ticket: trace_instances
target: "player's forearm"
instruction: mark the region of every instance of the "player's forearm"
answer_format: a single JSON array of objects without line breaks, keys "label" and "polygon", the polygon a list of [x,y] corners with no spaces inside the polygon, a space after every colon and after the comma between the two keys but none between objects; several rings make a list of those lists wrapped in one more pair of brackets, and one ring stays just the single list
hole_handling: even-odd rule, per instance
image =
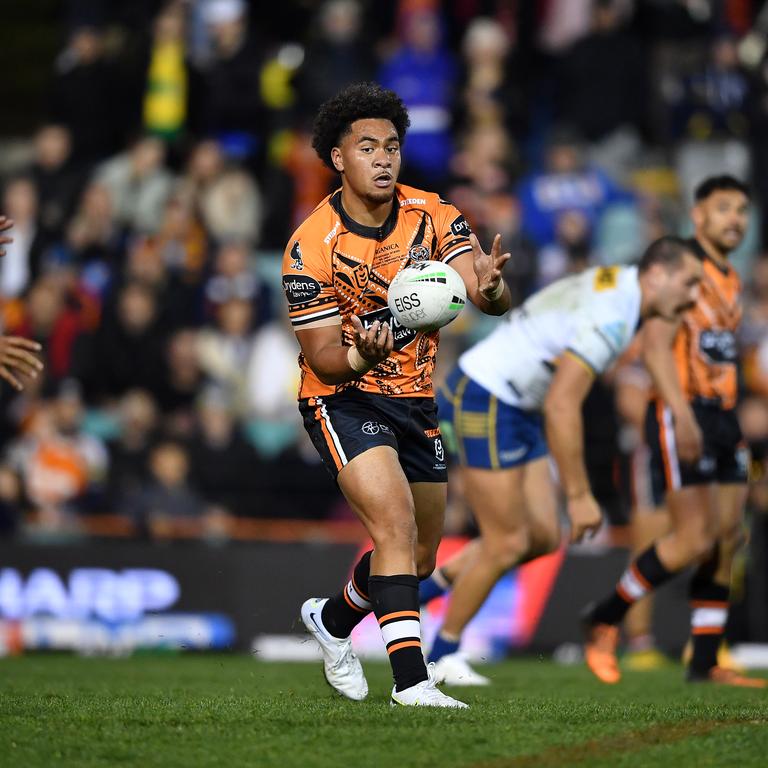
[{"label": "player's forearm", "polygon": [[679,380],[675,359],[671,348],[663,345],[655,345],[654,347],[645,349],[643,353],[643,359],[646,367],[652,378],[655,388],[661,397],[675,414],[688,409],[690,407]]},{"label": "player's forearm", "polygon": [[561,484],[567,497],[576,497],[588,492],[590,488],[584,461],[583,438],[583,427],[580,404],[576,407],[571,403],[557,401],[547,403],[544,413],[548,447],[556,463]]},{"label": "player's forearm", "polygon": [[373,368],[375,364],[364,360],[354,347],[342,346],[330,346],[314,352],[311,359],[305,354],[306,362],[323,384],[330,385],[342,384],[359,378]]}]

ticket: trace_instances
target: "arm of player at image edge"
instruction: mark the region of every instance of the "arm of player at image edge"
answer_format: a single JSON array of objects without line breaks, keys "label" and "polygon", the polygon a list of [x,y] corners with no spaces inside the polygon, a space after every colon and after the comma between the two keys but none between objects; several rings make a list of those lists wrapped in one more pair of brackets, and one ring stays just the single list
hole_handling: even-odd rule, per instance
[{"label": "arm of player at image edge", "polygon": [[489,254],[484,252],[473,232],[469,237],[473,252],[459,255],[449,263],[461,276],[466,286],[468,298],[485,314],[497,316],[509,311],[512,302],[511,293],[502,276],[503,265],[511,258],[511,253],[501,253],[501,234],[496,234]]},{"label": "arm of player at image edge", "polygon": [[392,330],[389,324],[376,321],[366,330],[358,317],[352,314],[351,320],[354,332],[354,346],[343,346],[340,322],[328,325],[295,331],[307,364],[325,385],[341,384],[359,378],[387,358],[393,349],[394,341]]},{"label": "arm of player at image edge", "polygon": [[[31,340],[13,336],[0,335],[0,377],[6,381],[18,391],[24,390],[23,378],[35,379],[43,368],[43,364],[33,353],[41,352],[41,345]],[[10,244],[14,239],[10,236],[2,233],[9,231],[13,225],[13,221],[4,215],[0,215],[0,258],[6,254],[3,246]]]},{"label": "arm of player at image edge", "polygon": [[670,409],[673,419],[677,455],[683,462],[695,462],[701,455],[703,447],[703,437],[692,409],[683,391],[679,378],[673,348],[680,322],[672,322],[659,318],[649,318],[642,326],[642,354],[644,363],[651,376],[656,390],[663,401]]},{"label": "arm of player at image edge", "polygon": [[567,352],[562,355],[544,402],[545,427],[548,446],[557,466],[561,484],[567,499],[567,509],[571,524],[571,542],[579,542],[586,535],[592,536],[598,531],[602,523],[601,510],[591,491],[584,460],[584,445],[582,411],[582,404],[593,384],[595,373],[588,363],[571,352]]}]

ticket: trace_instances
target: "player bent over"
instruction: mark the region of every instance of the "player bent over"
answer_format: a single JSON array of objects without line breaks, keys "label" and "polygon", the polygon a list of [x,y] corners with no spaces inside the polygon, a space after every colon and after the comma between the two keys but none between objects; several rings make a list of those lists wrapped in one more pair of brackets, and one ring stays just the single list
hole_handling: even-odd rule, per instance
[{"label": "player bent over", "polygon": [[351,85],[321,107],[314,124],[313,145],[322,160],[341,175],[341,188],[322,201],[289,240],[283,263],[283,283],[291,319],[301,348],[299,406],[309,435],[351,506],[367,530],[375,547],[357,563],[351,581],[337,594],[327,599],[311,598],[302,605],[302,620],[322,648],[326,680],[340,693],[356,701],[367,696],[367,683],[349,638],[353,627],[372,610],[377,617],[394,675],[393,704],[462,708],[466,705],[438,691],[422,656],[417,579],[431,573],[442,530],[446,495],[446,469],[431,380],[438,343],[438,332],[418,332],[394,325],[387,304],[387,288],[401,267],[429,259],[451,264],[463,278],[469,298],[485,313],[500,315],[510,307],[510,295],[500,275],[508,254],[501,255],[498,235],[489,256],[483,252],[460,212],[435,194],[397,184],[401,161],[400,149],[409,123],[406,109],[396,94],[369,83]]},{"label": "player bent over", "polygon": [[482,605],[495,583],[510,568],[557,549],[560,541],[556,500],[547,453],[551,450],[567,500],[572,542],[600,528],[601,512],[590,488],[583,455],[582,404],[596,375],[604,371],[630,343],[641,319],[658,316],[674,321],[695,298],[701,276],[702,262],[685,240],[664,236],[650,245],[637,266],[593,268],[560,280],[531,297],[490,335],[462,355],[437,396],[443,433],[458,455],[466,497],[476,519],[481,535],[424,584],[428,588],[448,574],[453,591],[444,621],[430,654],[438,681],[460,685],[482,685],[489,681],[474,671],[458,653],[462,631]]},{"label": "player bent over", "polygon": [[690,584],[692,652],[687,679],[748,687],[765,687],[768,682],[743,676],[717,665],[717,653],[726,624],[732,559],[740,546],[743,509],[747,491],[748,454],[735,413],[738,383],[736,334],[741,316],[740,281],[727,256],[741,244],[748,222],[749,193],[745,185],[728,175],[706,179],[696,190],[692,217],[695,229],[695,245],[703,259],[703,280],[695,306],[674,324],[660,319],[649,321],[643,331],[644,359],[657,390],[648,408],[645,437],[651,449],[652,474],[658,495],[665,494],[671,529],[632,561],[611,595],[587,611],[588,638],[584,657],[591,671],[603,682],[616,683],[621,679],[616,657],[619,625],[630,606],[690,565],[698,565]]}]

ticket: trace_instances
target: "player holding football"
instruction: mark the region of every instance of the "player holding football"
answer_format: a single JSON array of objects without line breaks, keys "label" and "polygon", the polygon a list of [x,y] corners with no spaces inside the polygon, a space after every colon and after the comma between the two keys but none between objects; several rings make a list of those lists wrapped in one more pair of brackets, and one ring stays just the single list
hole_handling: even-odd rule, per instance
[{"label": "player holding football", "polygon": [[484,685],[490,681],[472,669],[458,652],[462,631],[482,605],[495,583],[508,569],[556,549],[560,541],[555,491],[550,472],[548,450],[556,462],[571,524],[571,541],[578,541],[601,526],[601,511],[590,487],[583,454],[582,404],[596,376],[606,370],[629,344],[641,320],[658,316],[673,322],[695,300],[703,265],[686,240],[664,236],[650,245],[637,266],[593,268],[560,280],[531,297],[490,335],[463,354],[437,395],[445,441],[458,455],[466,495],[481,534],[424,583],[422,593],[453,588],[447,614],[430,653],[438,682],[459,685]]},{"label": "player holding football", "polygon": [[320,455],[372,539],[374,548],[360,559],[346,587],[329,599],[311,598],[302,605],[302,620],[322,648],[326,679],[333,688],[350,699],[364,699],[368,689],[360,662],[351,649],[350,632],[372,610],[379,622],[394,676],[393,702],[401,705],[463,708],[467,706],[439,691],[425,664],[420,639],[418,579],[431,573],[442,530],[446,496],[446,466],[431,382],[439,333],[418,332],[393,324],[387,305],[387,286],[403,266],[429,259],[449,263],[463,277],[470,300],[486,313],[500,316],[510,307],[510,294],[500,274],[509,254],[500,254],[500,236],[496,237],[490,255],[483,252],[460,211],[432,193],[398,184],[402,145],[409,122],[406,109],[396,94],[368,82],[348,87],[321,107],[314,124],[313,145],[322,160],[341,175],[341,188],[322,201],[292,236],[283,259],[283,282],[291,319],[301,348],[299,406],[307,430]]},{"label": "player holding football", "polygon": [[631,605],[690,565],[698,564],[690,585],[692,653],[687,675],[689,681],[707,681],[745,687],[765,687],[768,681],[746,677],[716,664],[727,616],[731,563],[742,541],[743,509],[747,492],[749,456],[735,412],[737,396],[737,332],[741,316],[740,280],[727,258],[742,241],[748,223],[749,189],[730,175],[706,179],[697,189],[692,213],[696,244],[704,263],[702,286],[695,307],[678,321],[650,320],[643,329],[644,359],[657,391],[649,406],[646,421],[646,440],[651,450],[652,474],[658,496],[665,495],[671,526],[667,534],[658,539],[630,564],[611,595],[587,612],[588,638],[584,656],[591,671],[604,683],[616,683],[621,679],[616,657],[619,624]]},{"label": "player holding football", "polygon": [[[39,343],[19,337],[7,336],[0,335],[0,378],[4,379],[19,392],[24,389],[23,378],[36,378],[38,374],[43,368],[42,362],[32,353],[41,351],[41,347]],[[0,214],[0,233],[7,232],[13,227],[13,220]],[[6,254],[3,246],[13,242],[13,238],[8,235],[0,234],[0,258]]]}]

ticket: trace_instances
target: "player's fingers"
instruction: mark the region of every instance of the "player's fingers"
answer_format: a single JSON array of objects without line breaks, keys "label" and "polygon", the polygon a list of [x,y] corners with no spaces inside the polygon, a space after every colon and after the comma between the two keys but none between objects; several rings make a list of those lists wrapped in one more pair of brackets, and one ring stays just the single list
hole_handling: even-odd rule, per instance
[{"label": "player's fingers", "polygon": [[474,256],[476,256],[482,253],[482,250],[479,241],[477,237],[473,232],[469,236],[470,243],[472,247]]},{"label": "player's fingers", "polygon": [[14,220],[6,216],[0,216],[0,231],[4,231],[12,228],[14,224]]},{"label": "player's fingers", "polygon": [[388,356],[392,351],[394,346],[394,331],[390,326],[388,329],[387,338],[385,346],[385,350]]},{"label": "player's fingers", "polygon": [[6,366],[0,364],[0,377],[4,379],[12,385],[15,389],[19,391],[23,390],[23,385],[11,372]]},{"label": "player's fingers", "polygon": [[19,348],[11,346],[5,350],[5,356],[8,361],[18,365],[27,365],[30,369],[38,371],[43,369],[43,363],[35,356],[31,353]]},{"label": "player's fingers", "polygon": [[377,352],[381,352],[384,350],[388,336],[389,327],[387,323],[383,323],[380,327],[375,341]]},{"label": "player's fingers", "polygon": [[495,265],[500,269],[511,257],[511,253],[507,252],[497,257],[495,261]]},{"label": "player's fingers", "polygon": [[494,260],[498,257],[501,247],[501,234],[497,233],[494,238],[493,243],[491,249],[491,255]]},{"label": "player's fingers", "polygon": [[22,337],[12,336],[6,338],[6,341],[10,343],[15,347],[22,347],[34,351],[38,351],[42,350],[42,345],[36,341]]}]

